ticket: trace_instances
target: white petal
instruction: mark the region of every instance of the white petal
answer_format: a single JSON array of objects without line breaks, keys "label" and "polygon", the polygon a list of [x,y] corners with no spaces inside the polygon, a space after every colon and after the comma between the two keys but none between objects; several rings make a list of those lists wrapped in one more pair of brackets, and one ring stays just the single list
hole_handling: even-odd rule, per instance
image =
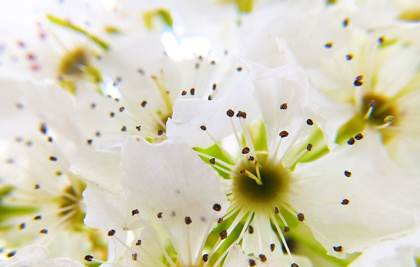
[{"label": "white petal", "polygon": [[[124,144],[122,151],[122,184],[132,209],[138,208],[141,215],[158,222],[164,221],[166,225],[171,226],[167,230],[171,234],[174,245],[182,259],[192,259],[197,256],[201,243],[205,239],[210,223],[213,228],[216,221],[227,209],[227,201],[219,183],[217,175],[184,143],[171,141],[166,141],[158,145],[151,145],[142,139],[134,137],[129,137]],[[214,212],[213,207],[215,203],[222,206],[222,212]],[[185,221],[187,216],[192,220],[192,224],[186,225]],[[157,219],[158,212],[162,212],[163,219]]]}]

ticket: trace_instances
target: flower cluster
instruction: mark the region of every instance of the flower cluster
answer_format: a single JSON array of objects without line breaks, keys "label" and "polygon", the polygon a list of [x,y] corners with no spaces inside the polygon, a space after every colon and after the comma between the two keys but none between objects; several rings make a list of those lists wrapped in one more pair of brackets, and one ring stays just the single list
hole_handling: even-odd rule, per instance
[{"label": "flower cluster", "polygon": [[420,104],[420,4],[402,0],[222,0],[137,1],[133,0],[17,0],[0,3],[0,266],[169,266],[173,267],[250,266],[302,267],[311,266],[415,266],[420,262]]}]

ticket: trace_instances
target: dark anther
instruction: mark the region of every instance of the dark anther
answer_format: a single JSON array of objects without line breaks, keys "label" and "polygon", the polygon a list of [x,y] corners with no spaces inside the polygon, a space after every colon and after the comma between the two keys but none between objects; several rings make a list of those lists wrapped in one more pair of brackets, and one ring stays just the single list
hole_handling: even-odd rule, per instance
[{"label": "dark anther", "polygon": [[159,130],[157,134],[159,135],[157,136],[160,136],[164,133],[163,130]]},{"label": "dark anther", "polygon": [[285,226],[283,230],[284,230],[285,234],[286,233],[290,231],[290,227],[286,226]]},{"label": "dark anther", "polygon": [[40,215],[38,215],[34,217],[33,220],[41,220],[42,218],[42,216]]},{"label": "dark anther", "polygon": [[343,199],[341,203],[343,205],[347,205],[351,202],[347,199]]},{"label": "dark anther", "polygon": [[294,264],[291,264],[291,267],[299,267],[296,263],[292,263]]},{"label": "dark anther", "polygon": [[140,126],[136,126],[137,131],[141,131],[141,126],[139,125]]},{"label": "dark anther", "polygon": [[254,229],[252,225],[249,225],[248,229],[248,233],[251,234],[255,233],[254,232]]},{"label": "dark anther", "polygon": [[246,112],[240,111],[239,110],[236,116],[240,118],[246,119],[247,116]]},{"label": "dark anther", "polygon": [[190,94],[193,95],[195,94],[195,88],[191,88],[190,90]]},{"label": "dark anther", "polygon": [[57,161],[57,157],[51,156],[49,158],[50,161]]},{"label": "dark anther", "polygon": [[312,126],[314,124],[312,119],[309,119],[306,121],[307,125]]},{"label": "dark anther", "polygon": [[185,223],[188,225],[192,223],[192,221],[190,217],[188,216],[186,217],[185,218]]},{"label": "dark anther", "polygon": [[346,177],[351,177],[352,173],[346,170],[345,169],[344,174]]},{"label": "dark anther", "polygon": [[275,248],[276,247],[274,243],[270,244],[270,251],[273,252],[274,252]]},{"label": "dark anther", "polygon": [[43,234],[48,234],[48,229],[44,229],[40,230],[40,233]]},{"label": "dark anther", "polygon": [[359,134],[355,135],[355,139],[357,140],[361,140],[363,137],[362,133],[357,133]]},{"label": "dark anther", "polygon": [[136,246],[140,246],[142,243],[142,241],[141,240],[137,240],[135,244]]},{"label": "dark anther", "polygon": [[204,125],[200,126],[200,129],[204,131],[208,130],[206,129],[208,128]]},{"label": "dark anther", "polygon": [[114,236],[116,232],[113,228],[112,230],[108,231],[108,236]]},{"label": "dark anther", "polygon": [[355,143],[355,139],[352,137],[348,139],[347,144],[350,145],[354,145]]},{"label": "dark anther", "polygon": [[119,110],[121,112],[123,112],[125,109],[125,107],[120,107]]},{"label": "dark anther", "polygon": [[122,132],[125,132],[127,130],[126,126],[123,126],[121,129]]},{"label": "dark anther", "polygon": [[217,211],[217,212],[221,211],[221,207],[222,209],[221,205],[216,203],[216,204],[213,205],[213,210]]},{"label": "dark anther", "polygon": [[274,208],[275,214],[279,214],[279,208],[277,206]]},{"label": "dark anther", "polygon": [[298,212],[297,217],[299,221],[304,221],[305,217],[303,213],[299,213]]},{"label": "dark anther", "polygon": [[284,138],[288,136],[289,134],[287,131],[283,131],[279,133],[279,136],[282,138]]},{"label": "dark anther", "polygon": [[242,67],[238,67],[237,70],[238,72],[242,71]]},{"label": "dark anther", "polygon": [[91,255],[87,255],[83,258],[87,261],[90,262],[93,260],[93,256]]},{"label": "dark anther", "polygon": [[215,158],[211,158],[209,161],[210,163],[214,165],[216,163]]},{"label": "dark anther", "polygon": [[308,150],[306,151],[311,151],[313,146],[312,144],[308,144],[306,149]]},{"label": "dark anther", "polygon": [[266,262],[267,260],[266,256],[262,254],[260,254],[259,257],[262,262]]},{"label": "dark anther", "polygon": [[208,254],[204,254],[202,257],[202,260],[205,262],[209,261],[208,260]]},{"label": "dark anther", "polygon": [[247,147],[246,147],[242,149],[242,154],[248,154],[250,151],[251,150]]},{"label": "dark anther", "polygon": [[226,230],[222,230],[219,234],[219,235],[222,241],[223,240],[227,238],[227,231]]},{"label": "dark anther", "polygon": [[334,246],[333,248],[335,252],[342,252],[342,246]]},{"label": "dark anther", "polygon": [[286,103],[284,103],[280,105],[280,109],[282,110],[286,110],[288,108],[288,104]]},{"label": "dark anther", "polygon": [[163,212],[159,212],[157,215],[158,218],[162,218]]},{"label": "dark anther", "polygon": [[133,261],[137,261],[137,255],[139,254],[135,253],[133,254],[132,255],[132,259]]},{"label": "dark anther", "polygon": [[133,211],[132,209],[132,216],[139,214],[139,210],[138,209],[134,209]]},{"label": "dark anther", "polygon": [[343,27],[347,27],[349,23],[349,19],[347,17],[342,23]]},{"label": "dark anther", "polygon": [[110,116],[111,118],[115,116],[115,113],[114,112],[110,112]]},{"label": "dark anther", "polygon": [[87,142],[88,145],[91,145],[93,141],[92,139],[88,139]]},{"label": "dark anther", "polygon": [[217,222],[219,224],[223,222],[223,218],[219,218]]},{"label": "dark anther", "polygon": [[256,264],[255,260],[251,259],[249,259],[249,266],[256,266]]},{"label": "dark anther", "polygon": [[226,113],[229,117],[233,117],[234,115],[234,111],[231,109],[229,109]]}]

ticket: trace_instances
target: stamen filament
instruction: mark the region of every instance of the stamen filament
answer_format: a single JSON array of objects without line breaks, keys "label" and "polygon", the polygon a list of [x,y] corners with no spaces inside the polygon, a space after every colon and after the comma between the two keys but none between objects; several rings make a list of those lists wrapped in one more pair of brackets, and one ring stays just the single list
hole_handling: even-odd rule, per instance
[{"label": "stamen filament", "polygon": [[237,164],[237,162],[233,156],[223,148],[215,138],[210,134],[208,130],[205,131],[212,140],[232,161],[236,164]]},{"label": "stamen filament", "polygon": [[[159,83],[159,82],[156,76],[152,76],[151,78],[152,78],[156,85],[164,101],[167,108],[167,110],[170,114],[172,112],[172,108],[173,106],[168,94],[166,90],[165,91],[164,81],[162,77],[163,83],[164,84]],[[162,72],[162,76],[163,78],[163,74]]]},{"label": "stamen filament", "polygon": [[288,255],[291,262],[292,263],[294,263],[294,261],[291,253],[284,236],[282,231],[279,227],[277,222],[276,222],[275,218],[272,213],[268,213],[270,214],[270,218],[272,222],[275,226],[278,232],[282,242],[286,250]]},{"label": "stamen filament", "polygon": [[[218,159],[217,158],[216,162],[230,169],[231,169],[235,166]],[[196,151],[197,154],[203,157],[211,159],[211,158],[215,158],[213,156],[205,154],[205,153],[200,152]]]},{"label": "stamen filament", "polygon": [[247,176],[252,179],[256,181],[255,182],[259,185],[262,185],[262,182],[259,177],[256,176],[249,171],[245,169],[244,169],[240,171],[240,174],[243,175]]},{"label": "stamen filament", "polygon": [[379,129],[383,129],[388,127],[394,122],[395,118],[394,116],[390,115],[386,117],[385,116],[384,122],[386,122],[382,125],[375,127],[375,128],[379,130]]}]

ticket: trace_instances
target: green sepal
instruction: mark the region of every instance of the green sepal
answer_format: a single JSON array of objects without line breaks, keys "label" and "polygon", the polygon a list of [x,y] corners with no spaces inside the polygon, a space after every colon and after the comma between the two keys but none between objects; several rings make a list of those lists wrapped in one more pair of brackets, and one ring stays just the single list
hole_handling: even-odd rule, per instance
[{"label": "green sepal", "polygon": [[105,50],[109,50],[109,45],[98,37],[89,33],[85,30],[80,27],[73,24],[63,19],[62,19],[50,14],[45,15],[49,21],[63,27],[71,29],[86,36],[98,45]]}]

